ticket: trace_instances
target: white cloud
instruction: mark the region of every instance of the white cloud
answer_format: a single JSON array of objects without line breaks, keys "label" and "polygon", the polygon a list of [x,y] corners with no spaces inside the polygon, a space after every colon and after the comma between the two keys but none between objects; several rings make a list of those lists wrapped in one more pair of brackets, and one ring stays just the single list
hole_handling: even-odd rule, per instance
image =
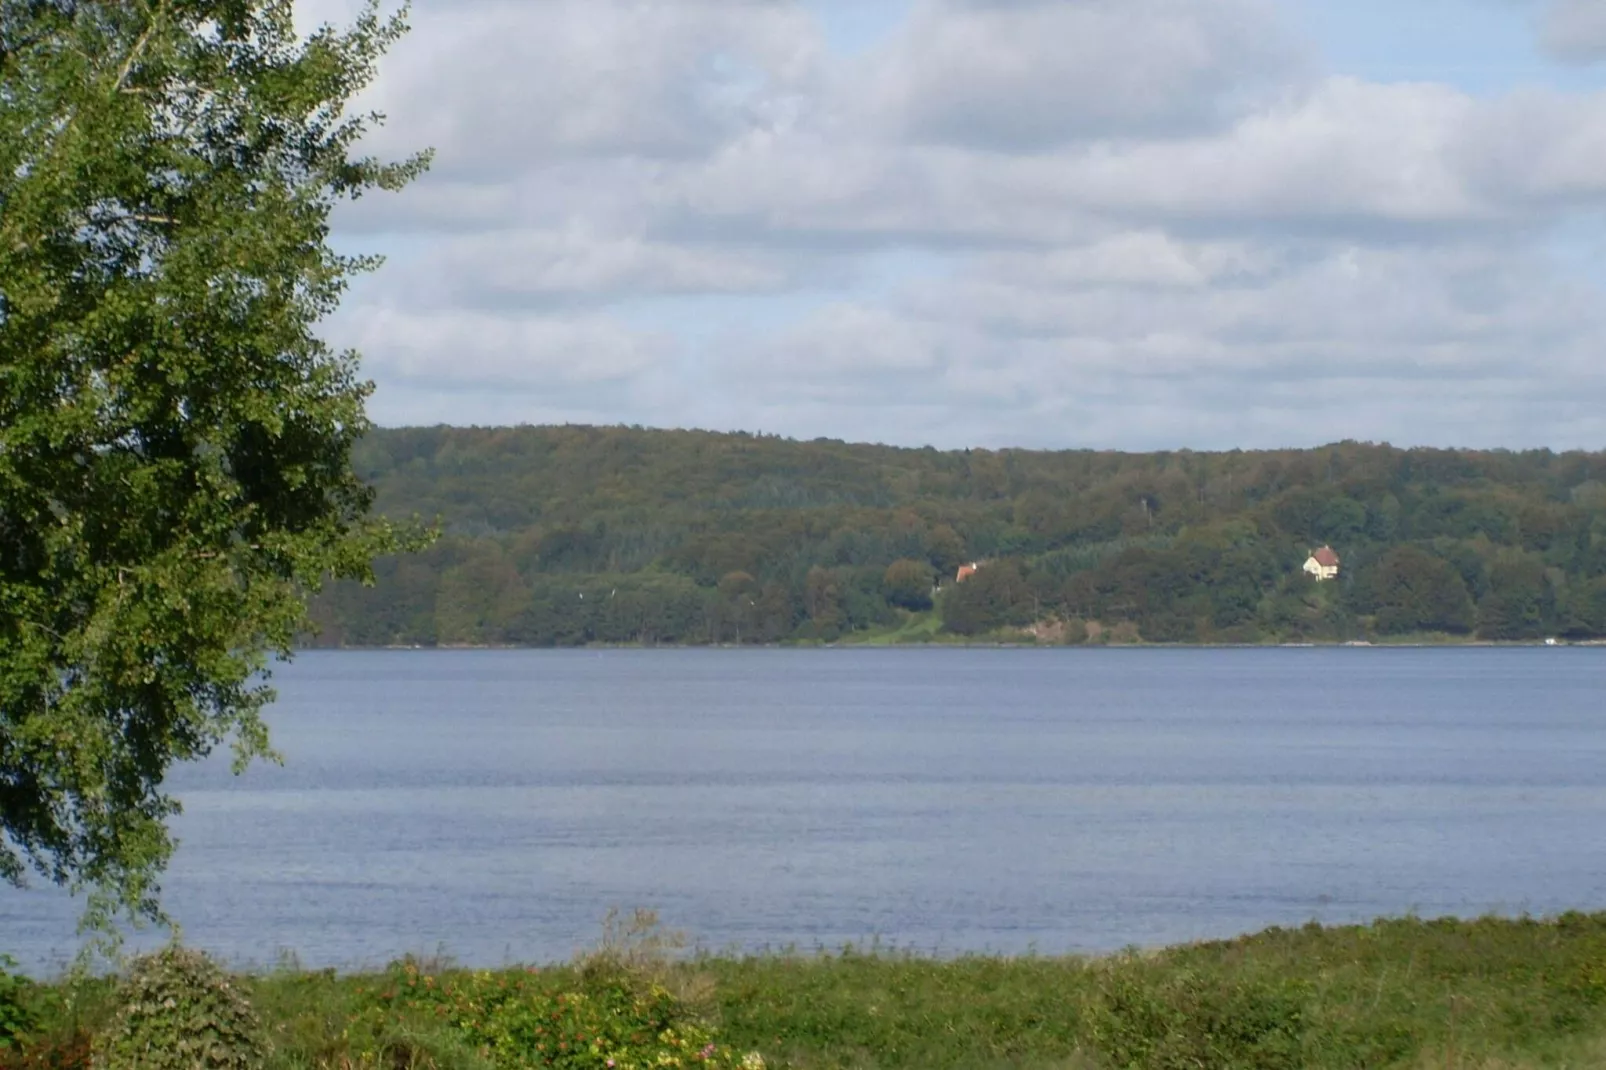
[{"label": "white cloud", "polygon": [[753,349],[735,348],[727,354],[725,366],[731,372],[753,364],[763,368],[771,380],[790,392],[801,389],[836,397],[844,380],[888,374],[898,377],[935,371],[942,361],[943,342],[932,328],[901,316],[888,309],[839,302],[821,309],[781,338],[768,343],[756,338]]},{"label": "white cloud", "polygon": [[1541,20],[1541,39],[1544,45],[1553,55],[1572,62],[1591,62],[1606,58],[1606,5],[1597,0],[1550,0]]},{"label": "white cloud", "polygon": [[917,140],[1004,149],[1038,147],[1093,137],[1124,138],[1199,128],[1231,113],[1273,73],[1284,73],[1293,60],[1270,2],[1256,0],[921,0],[890,48],[870,59],[863,89],[871,111],[895,131]]},{"label": "white cloud", "polygon": [[601,233],[588,222],[577,222],[561,230],[512,229],[448,237],[435,244],[432,257],[403,266],[409,306],[516,306],[523,302],[605,300],[616,295],[714,294],[777,290],[804,271],[801,265],[766,252],[653,241],[633,233]]},{"label": "white cloud", "polygon": [[802,234],[978,243],[1057,243],[1096,232],[1109,221],[1222,226],[1354,227],[1366,231],[1517,223],[1554,210],[1556,201],[1606,201],[1606,94],[1525,93],[1486,101],[1440,84],[1381,84],[1336,77],[1299,89],[1218,131],[1182,137],[1095,143],[1021,154],[848,143],[837,150],[819,133],[761,134],[734,142],[702,165],[681,169],[669,182],[671,206],[698,217],[779,237]]},{"label": "white cloud", "polygon": [[1178,287],[1197,289],[1240,278],[1257,276],[1282,265],[1257,244],[1244,242],[1185,243],[1157,228],[1118,232],[1081,246],[1053,248],[1045,252],[991,254],[979,262],[984,274],[1006,287],[1033,289],[1048,286],[1120,287],[1137,289]]},{"label": "white cloud", "polygon": [[[1161,263],[1232,263],[1234,268],[1205,285],[1167,273],[1133,282],[1122,259],[1117,272],[1063,272],[1058,265],[1098,264],[1111,248],[1159,250],[1151,236],[1136,234],[1083,249],[1013,255],[905,295],[896,314],[860,309],[803,323],[772,347],[789,358],[790,375],[766,374],[771,355],[759,346],[731,348],[751,355],[747,372],[732,368],[754,411],[798,412],[833,421],[831,433],[875,435],[872,414],[883,410],[928,415],[927,431],[940,441],[998,445],[1085,442],[1229,446],[1237,442],[1318,441],[1349,437],[1498,444],[1523,438],[1536,416],[1571,436],[1601,435],[1606,421],[1585,399],[1606,397],[1606,374],[1592,341],[1606,334],[1606,315],[1587,288],[1568,284],[1528,255],[1469,247],[1445,250],[1289,247],[1240,271],[1241,262],[1218,248],[1168,242]],[[839,407],[833,417],[810,407],[821,401]],[[853,360],[873,352],[891,360]],[[922,356],[897,367],[899,354]]]},{"label": "white cloud", "polygon": [[1464,134],[1460,161],[1471,176],[1494,196],[1537,211],[1567,202],[1600,204],[1606,200],[1606,92],[1587,94],[1529,91],[1490,103],[1477,111]]},{"label": "white cloud", "polygon": [[1073,157],[1026,161],[1019,171],[1028,181],[1105,210],[1171,216],[1213,216],[1323,220],[1348,217],[1390,222],[1426,222],[1482,216],[1488,210],[1467,187],[1466,175],[1457,170],[1449,153],[1477,106],[1469,97],[1442,87],[1427,85],[1378,86],[1340,77],[1250,116],[1219,136],[1096,149]]},{"label": "white cloud", "polygon": [[[830,55],[811,9],[792,0],[417,0],[416,31],[384,68],[374,102],[392,116],[375,149],[397,153],[436,144],[438,171],[400,198],[369,198],[340,214],[341,241],[390,251],[390,266],[360,287],[330,333],[364,350],[381,420],[581,420],[734,427],[952,445],[1252,446],[1356,436],[1439,443],[1580,445],[1606,436],[1606,374],[1595,355],[1606,328],[1599,275],[1550,256],[1547,243],[1606,209],[1606,95],[1543,89],[1485,97],[1449,85],[1315,76],[1309,47],[1292,41],[1277,0],[916,0],[888,38],[851,57]],[[1546,16],[1580,42],[1588,19],[1560,0]],[[299,9],[339,15],[349,0],[303,0]]]},{"label": "white cloud", "polygon": [[439,311],[407,309],[384,305],[359,305],[343,315],[333,330],[339,343],[354,346],[367,355],[366,369],[377,378],[424,383],[443,391],[577,385],[621,381],[651,368],[664,352],[662,341],[605,319],[493,313],[458,309]]},{"label": "white cloud", "polygon": [[413,33],[401,45],[372,97],[378,108],[407,120],[377,143],[407,149],[419,141],[437,148],[443,174],[500,177],[569,156],[621,156],[668,160],[697,155],[753,123],[786,122],[789,105],[813,75],[820,45],[812,22],[792,5],[732,0],[460,0],[417,4]]},{"label": "white cloud", "polygon": [[[1212,285],[1165,288],[1055,276],[1052,264],[1068,254],[1058,251],[1040,255],[1045,268],[1031,281],[1016,263],[1001,275],[985,267],[934,288],[910,307],[924,317],[957,320],[968,328],[981,321],[995,337],[1063,341],[1077,368],[1165,376],[1247,374],[1301,380],[1315,376],[1442,377],[1446,371],[1474,376],[1510,367],[1509,350],[1526,339],[1546,345],[1544,362],[1553,370],[1590,374],[1590,346],[1554,346],[1556,338],[1580,341],[1606,328],[1606,319],[1587,288],[1566,283],[1540,261],[1517,248],[1471,245],[1443,248],[1347,246],[1318,242],[1294,242],[1257,249],[1252,269],[1219,276]],[[1219,254],[1212,247],[1175,246],[1177,259],[1196,263]]]}]

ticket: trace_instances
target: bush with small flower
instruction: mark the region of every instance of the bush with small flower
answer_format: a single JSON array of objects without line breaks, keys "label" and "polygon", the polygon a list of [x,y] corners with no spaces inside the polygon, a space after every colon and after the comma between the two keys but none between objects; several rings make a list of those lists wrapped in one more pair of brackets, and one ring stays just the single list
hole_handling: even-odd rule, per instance
[{"label": "bush with small flower", "polygon": [[370,992],[352,1027],[365,1036],[382,1037],[393,1031],[396,1024],[428,1022],[452,1030],[487,1062],[511,1070],[542,1066],[558,1070],[763,1070],[763,1058],[756,1053],[742,1055],[721,1045],[710,1027],[696,1020],[666,988],[626,971],[542,971],[534,970],[429,972],[413,959],[394,965]]}]

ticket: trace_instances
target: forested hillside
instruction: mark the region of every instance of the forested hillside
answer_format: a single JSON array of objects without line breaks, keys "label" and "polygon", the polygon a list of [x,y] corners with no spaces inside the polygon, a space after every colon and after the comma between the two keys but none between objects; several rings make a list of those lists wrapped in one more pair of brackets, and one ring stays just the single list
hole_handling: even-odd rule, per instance
[{"label": "forested hillside", "polygon": [[[321,645],[423,644],[751,643],[842,638],[940,620],[945,633],[974,637],[1030,627],[1053,642],[1338,640],[1432,633],[1506,640],[1606,636],[1606,453],[1409,450],[1349,442],[1305,451],[1116,453],[906,449],[737,434],[588,427],[375,430],[359,447],[356,467],[377,487],[380,513],[438,519],[444,536],[426,553],[379,563],[377,587],[334,586],[314,605]],[[1310,550],[1329,544],[1343,559],[1338,580],[1318,584],[1300,570]],[[976,575],[956,584],[958,566],[980,561]]]}]

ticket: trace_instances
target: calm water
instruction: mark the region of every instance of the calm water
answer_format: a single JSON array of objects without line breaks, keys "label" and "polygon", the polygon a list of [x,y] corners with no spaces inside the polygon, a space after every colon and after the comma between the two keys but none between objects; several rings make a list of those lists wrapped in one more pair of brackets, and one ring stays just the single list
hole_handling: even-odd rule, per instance
[{"label": "calm water", "polygon": [[[272,722],[289,764],[232,778],[222,763],[186,770],[179,781],[187,808],[167,900],[190,940],[241,962],[266,962],[288,947],[309,964],[379,964],[401,952],[445,949],[473,964],[564,957],[591,940],[608,906],[649,906],[714,949],[880,940],[930,951],[1090,950],[1165,943],[1319,919],[1334,922],[1416,911],[1426,915],[1606,908],[1606,650],[1051,650],[412,652],[306,654],[282,672]],[[72,955],[74,906],[55,893],[0,890],[0,947],[37,969]]]}]

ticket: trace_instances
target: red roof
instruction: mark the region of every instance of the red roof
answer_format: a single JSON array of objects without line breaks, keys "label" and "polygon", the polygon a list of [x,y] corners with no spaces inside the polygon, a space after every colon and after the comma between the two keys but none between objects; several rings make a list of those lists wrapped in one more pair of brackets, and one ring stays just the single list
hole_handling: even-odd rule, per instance
[{"label": "red roof", "polygon": [[1340,563],[1339,556],[1329,546],[1324,546],[1313,552],[1312,556],[1319,566],[1326,568],[1338,567]]}]

